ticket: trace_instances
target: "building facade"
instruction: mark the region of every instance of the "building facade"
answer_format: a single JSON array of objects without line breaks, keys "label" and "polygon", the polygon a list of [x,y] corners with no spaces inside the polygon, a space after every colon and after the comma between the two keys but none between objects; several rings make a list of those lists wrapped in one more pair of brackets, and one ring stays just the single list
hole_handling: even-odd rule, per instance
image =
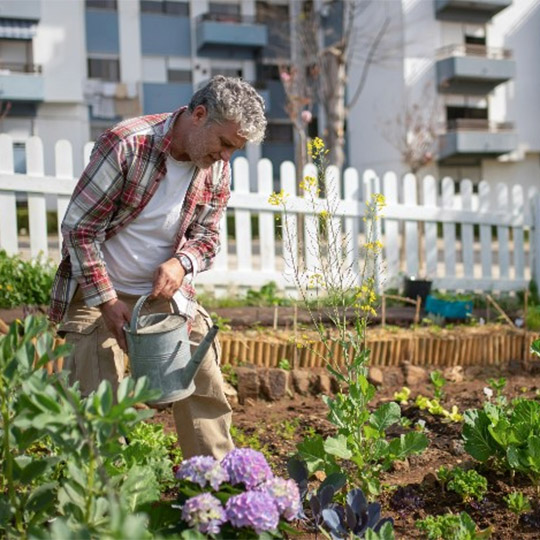
[{"label": "building facade", "polygon": [[[254,167],[260,157],[270,157],[276,169],[282,161],[294,159],[294,131],[285,108],[285,96],[280,74],[298,52],[295,19],[307,3],[323,17],[334,18],[333,27],[347,24],[340,19],[342,0],[315,0],[308,2],[277,0],[0,0],[0,131],[14,136],[16,169],[24,171],[24,145],[29,136],[38,135],[45,145],[46,173],[54,172],[54,142],[68,138],[75,150],[75,171],[82,170],[82,146],[109,126],[126,117],[170,111],[187,102],[194,91],[214,74],[241,76],[255,85],[266,100],[269,125],[265,142],[260,148],[248,146],[245,153]],[[428,130],[435,132],[431,148],[428,144],[420,173],[493,181],[513,181],[527,185],[540,185],[540,101],[537,97],[540,80],[537,52],[540,48],[540,0],[387,0],[368,2],[355,21],[356,47],[349,66],[348,97],[353,97],[364,74],[368,73],[357,101],[349,111],[346,126],[347,164],[362,170],[370,168],[379,172],[412,170],[401,141],[414,147]],[[388,24],[373,61],[368,54],[379,27]],[[324,137],[324,120],[315,108],[314,127]],[[414,122],[414,115],[423,115],[420,122]]]}]

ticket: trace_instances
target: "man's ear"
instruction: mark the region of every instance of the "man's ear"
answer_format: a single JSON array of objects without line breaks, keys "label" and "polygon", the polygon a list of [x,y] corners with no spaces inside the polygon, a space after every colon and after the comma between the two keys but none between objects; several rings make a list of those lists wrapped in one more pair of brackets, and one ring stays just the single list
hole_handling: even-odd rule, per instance
[{"label": "man's ear", "polygon": [[200,105],[196,106],[191,115],[193,120],[196,125],[201,125],[205,123],[207,119],[208,115],[208,113],[207,108],[203,105]]}]

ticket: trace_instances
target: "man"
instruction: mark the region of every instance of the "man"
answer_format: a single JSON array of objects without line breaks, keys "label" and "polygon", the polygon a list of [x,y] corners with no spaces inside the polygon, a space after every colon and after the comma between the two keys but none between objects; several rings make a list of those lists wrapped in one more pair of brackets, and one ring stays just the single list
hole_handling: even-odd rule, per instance
[{"label": "man", "polygon": [[[62,224],[63,243],[62,258],[53,286],[49,317],[54,322],[60,322],[59,331],[74,348],[65,363],[72,381],[79,380],[82,393],[86,395],[95,390],[103,379],[109,380],[115,389],[123,376],[126,342],[123,326],[129,322],[134,304],[141,295],[150,293],[149,309],[154,312],[170,311],[170,299],[174,297],[181,310],[191,322],[190,340],[198,342],[211,325],[208,314],[196,303],[192,282],[198,272],[208,270],[219,247],[219,223],[230,194],[230,160],[234,151],[243,148],[246,142],[260,143],[266,127],[263,100],[249,84],[239,79],[218,76],[194,94],[189,105],[171,114],[159,114],[127,120],[105,132],[96,143],[89,163],[76,186]],[[195,380],[196,390],[192,397],[173,403],[173,414],[184,458],[202,454],[220,458],[233,447],[229,433],[231,409],[223,393],[219,345],[216,341],[203,361]]]}]

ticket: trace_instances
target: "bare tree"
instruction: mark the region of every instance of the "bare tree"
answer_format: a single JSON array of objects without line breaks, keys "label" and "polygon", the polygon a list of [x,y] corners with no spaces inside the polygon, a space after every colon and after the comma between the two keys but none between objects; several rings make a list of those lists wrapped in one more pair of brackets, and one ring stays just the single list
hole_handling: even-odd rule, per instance
[{"label": "bare tree", "polygon": [[394,119],[384,122],[383,137],[400,153],[401,161],[406,167],[408,171],[416,175],[421,169],[434,161],[437,152],[438,136],[440,132],[438,115],[439,109],[439,101],[433,89],[431,84],[425,84],[420,99],[410,102],[407,97],[401,112]]},{"label": "bare tree", "polygon": [[[438,150],[439,120],[438,116],[439,110],[439,99],[431,83],[427,83],[423,88],[419,99],[414,101],[407,97],[401,112],[393,119],[383,123],[383,136],[400,154],[402,163],[406,166],[407,171],[415,174],[417,198],[419,205],[423,203],[422,181],[418,171],[434,162]],[[425,263],[424,248],[425,238],[423,222],[418,222],[418,254],[419,268],[422,273]],[[403,261],[405,255],[405,242],[403,242],[400,256]]]}]

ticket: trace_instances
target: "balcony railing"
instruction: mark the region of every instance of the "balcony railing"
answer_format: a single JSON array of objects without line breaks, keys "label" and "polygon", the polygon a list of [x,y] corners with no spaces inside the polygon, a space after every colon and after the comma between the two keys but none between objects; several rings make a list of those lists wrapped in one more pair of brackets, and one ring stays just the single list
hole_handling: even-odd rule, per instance
[{"label": "balcony railing", "polygon": [[249,16],[237,14],[225,14],[208,12],[201,15],[200,14],[196,21],[228,22],[230,23],[243,24],[260,24],[255,16]]},{"label": "balcony railing", "polygon": [[0,62],[0,74],[19,73],[38,74],[42,74],[42,67],[41,65],[26,63],[12,63]]},{"label": "balcony railing", "polygon": [[439,48],[436,52],[437,59],[441,59],[456,56],[473,56],[492,59],[512,59],[512,51],[507,49],[501,48],[488,47],[484,45],[472,44],[453,44],[455,45],[450,45]]},{"label": "balcony railing", "polygon": [[509,132],[514,130],[514,124],[511,122],[495,122],[485,119],[473,119],[461,118],[459,119],[452,119],[447,121],[446,126],[448,132],[461,131],[473,131],[495,133]]}]

